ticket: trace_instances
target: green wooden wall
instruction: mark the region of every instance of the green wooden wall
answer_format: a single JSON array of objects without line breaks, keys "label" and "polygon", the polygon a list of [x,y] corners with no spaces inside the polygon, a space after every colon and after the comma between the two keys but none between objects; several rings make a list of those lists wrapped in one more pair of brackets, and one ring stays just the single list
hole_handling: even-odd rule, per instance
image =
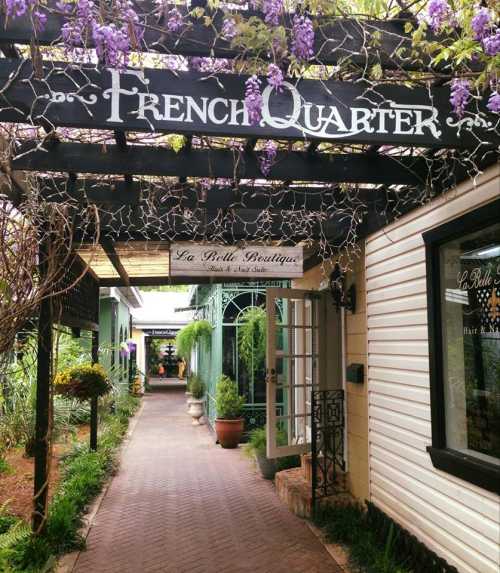
[{"label": "green wooden wall", "polygon": [[[123,341],[127,340],[131,337],[130,329],[130,313],[128,305],[123,302],[110,297],[104,297],[100,299],[99,331],[100,361],[110,374],[114,384],[124,391],[128,390],[128,359],[120,357],[119,347],[120,343],[120,334]],[[115,312],[115,320],[111,317]]]}]

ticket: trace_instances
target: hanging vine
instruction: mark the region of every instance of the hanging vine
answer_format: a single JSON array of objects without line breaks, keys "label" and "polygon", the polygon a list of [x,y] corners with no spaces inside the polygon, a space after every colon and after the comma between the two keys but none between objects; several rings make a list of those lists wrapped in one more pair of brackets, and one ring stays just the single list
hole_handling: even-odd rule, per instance
[{"label": "hanging vine", "polygon": [[249,372],[256,372],[260,370],[264,367],[266,353],[267,335],[266,327],[267,317],[265,309],[261,307],[249,307],[242,312],[239,319],[240,323],[238,338],[239,354],[242,360]]}]

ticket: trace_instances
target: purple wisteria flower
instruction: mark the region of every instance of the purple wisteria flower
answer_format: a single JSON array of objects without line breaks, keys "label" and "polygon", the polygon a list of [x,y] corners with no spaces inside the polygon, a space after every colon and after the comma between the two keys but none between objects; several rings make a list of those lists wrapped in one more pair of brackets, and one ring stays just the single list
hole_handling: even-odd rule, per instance
[{"label": "purple wisteria flower", "polygon": [[73,4],[70,4],[62,0],[58,0],[56,3],[56,9],[65,14],[69,14],[72,10],[74,6]]},{"label": "purple wisteria flower", "polygon": [[226,72],[230,71],[230,61],[226,59],[221,58],[199,57],[191,57],[189,60],[190,67],[194,70],[206,73],[213,73]]},{"label": "purple wisteria flower", "polygon": [[438,32],[450,19],[452,13],[451,9],[446,0],[430,0],[427,9],[426,21],[434,32]]},{"label": "purple wisteria flower", "polygon": [[133,3],[129,0],[116,0],[116,6],[120,16],[128,25],[129,35],[134,36],[130,38],[132,45],[138,44],[142,40],[144,33],[144,29],[142,25],[140,25],[140,20],[138,15],[134,8]]},{"label": "purple wisteria flower", "polygon": [[484,37],[482,41],[485,54],[489,56],[495,56],[500,53],[500,28],[498,28],[489,36]]},{"label": "purple wisteria flower", "polygon": [[221,32],[222,37],[227,40],[231,40],[235,37],[237,32],[236,23],[233,18],[228,18],[224,20],[223,26]]},{"label": "purple wisteria flower", "polygon": [[275,26],[279,25],[279,18],[283,11],[283,0],[263,0],[262,9],[265,17],[265,21],[267,25]]},{"label": "purple wisteria flower", "polygon": [[314,38],[315,38],[313,25],[311,19],[304,15],[300,15],[296,14],[293,19],[292,40],[291,51],[297,59],[306,61],[311,59],[314,54]]},{"label": "purple wisteria flower", "polygon": [[259,166],[260,170],[265,177],[268,177],[270,173],[276,159],[278,148],[278,144],[274,141],[270,140],[266,142],[262,153],[259,157]]},{"label": "purple wisteria flower", "polygon": [[284,80],[283,71],[275,64],[269,64],[267,72],[268,84],[275,88],[277,92],[281,92]]},{"label": "purple wisteria flower", "polygon": [[47,14],[37,9],[36,9],[32,11],[33,24],[36,32],[37,31],[38,32],[43,30],[47,22]]},{"label": "purple wisteria flower", "polygon": [[465,108],[469,101],[471,96],[470,89],[470,84],[468,80],[454,79],[452,83],[451,89],[450,102],[456,115],[460,118],[463,116]]},{"label": "purple wisteria flower", "polygon": [[95,5],[92,0],[78,0],[76,7],[76,17],[64,23],[61,29],[62,39],[67,49],[72,49],[78,47],[83,47],[85,43],[85,38],[89,35],[93,34],[93,30],[96,25]]},{"label": "purple wisteria flower", "polygon": [[483,39],[485,35],[487,35],[488,31],[491,26],[490,14],[487,8],[481,7],[477,13],[471,20],[471,25],[473,32],[475,40],[479,41]]},{"label": "purple wisteria flower", "polygon": [[173,8],[168,12],[166,26],[168,31],[172,33],[178,32],[182,27],[184,23],[182,15],[177,8]]},{"label": "purple wisteria flower", "polygon": [[29,4],[26,0],[6,0],[6,11],[7,17],[19,17],[25,14],[28,10]]},{"label": "purple wisteria flower", "polygon": [[41,31],[44,27],[47,21],[47,15],[40,10],[40,5],[38,0],[5,0],[6,14],[8,18],[15,18],[23,16],[30,10],[35,31]]},{"label": "purple wisteria flower", "polygon": [[490,96],[487,105],[488,110],[495,113],[500,113],[500,95],[498,91],[494,91]]},{"label": "purple wisteria flower", "polygon": [[253,75],[245,82],[245,106],[249,116],[250,125],[258,125],[262,118],[263,99],[260,87],[261,83],[257,76]]},{"label": "purple wisteria flower", "polygon": [[118,29],[114,24],[104,25],[94,25],[93,36],[97,56],[107,67],[121,69],[125,68],[128,64],[130,48],[130,42],[126,27]]}]

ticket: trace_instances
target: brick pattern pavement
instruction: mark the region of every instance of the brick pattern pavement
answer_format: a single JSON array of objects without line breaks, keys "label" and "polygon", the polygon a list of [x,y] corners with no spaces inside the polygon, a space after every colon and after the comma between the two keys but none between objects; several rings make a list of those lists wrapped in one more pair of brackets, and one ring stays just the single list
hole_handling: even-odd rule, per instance
[{"label": "brick pattern pavement", "polygon": [[172,390],[145,396],[145,403],[130,441],[123,453],[120,471],[114,478],[96,516],[87,541],[87,550],[80,553],[74,573],[338,573],[342,572],[303,521],[295,516],[279,501],[271,483],[262,479],[238,450],[224,450],[215,444],[214,437],[206,426],[193,427],[187,414],[183,391]]}]

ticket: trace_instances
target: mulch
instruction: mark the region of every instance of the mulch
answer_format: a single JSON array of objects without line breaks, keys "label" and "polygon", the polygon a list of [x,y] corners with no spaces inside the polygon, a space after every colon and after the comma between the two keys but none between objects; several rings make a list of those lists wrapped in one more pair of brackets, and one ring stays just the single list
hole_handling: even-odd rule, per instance
[{"label": "mulch", "polygon": [[[9,512],[30,522],[33,502],[34,459],[24,456],[24,448],[16,448],[7,451],[5,458],[10,467],[9,472],[0,474],[0,507],[6,505]],[[51,461],[49,499],[53,496],[60,477],[59,467],[62,456],[71,449],[73,441],[70,435],[54,444]],[[78,428],[76,435],[78,441],[88,440],[89,432],[89,427],[85,425]]]}]

